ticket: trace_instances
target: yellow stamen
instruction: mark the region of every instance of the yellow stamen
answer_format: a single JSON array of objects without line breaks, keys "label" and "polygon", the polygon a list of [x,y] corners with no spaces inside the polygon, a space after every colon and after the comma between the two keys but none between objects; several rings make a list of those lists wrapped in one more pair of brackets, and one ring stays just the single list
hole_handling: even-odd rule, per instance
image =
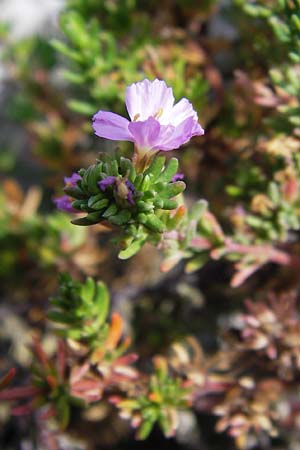
[{"label": "yellow stamen", "polygon": [[154,118],[158,119],[162,116],[163,112],[163,109],[161,108],[159,108],[157,112],[154,114]]},{"label": "yellow stamen", "polygon": [[140,116],[140,114],[138,113],[134,116],[133,120],[134,122],[137,121]]}]

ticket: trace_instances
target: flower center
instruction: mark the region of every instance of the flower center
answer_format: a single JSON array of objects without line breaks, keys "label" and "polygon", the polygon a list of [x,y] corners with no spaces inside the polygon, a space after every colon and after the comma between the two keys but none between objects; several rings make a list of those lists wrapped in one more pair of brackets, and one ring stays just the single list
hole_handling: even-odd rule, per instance
[{"label": "flower center", "polygon": [[[163,114],[163,108],[160,107],[157,111],[152,117],[158,120]],[[135,114],[132,121],[134,122],[138,121],[139,117],[140,119],[141,114],[140,113],[136,113],[138,114]]]},{"label": "flower center", "polygon": [[163,109],[160,107],[156,113],[155,113],[153,117],[156,119],[158,119],[162,116],[163,112]]}]

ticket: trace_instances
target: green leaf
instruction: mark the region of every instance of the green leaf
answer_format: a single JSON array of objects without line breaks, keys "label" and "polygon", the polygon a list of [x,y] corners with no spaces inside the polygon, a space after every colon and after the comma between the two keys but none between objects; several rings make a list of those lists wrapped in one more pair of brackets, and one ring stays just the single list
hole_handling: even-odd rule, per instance
[{"label": "green leaf", "polygon": [[154,232],[162,233],[165,229],[165,225],[161,221],[155,214],[147,214],[149,215],[143,214],[139,214],[138,218],[141,223],[150,230]]},{"label": "green leaf", "polygon": [[177,158],[171,158],[167,166],[163,172],[161,173],[157,179],[157,181],[171,181],[173,177],[177,172],[179,163],[178,162]]},{"label": "green leaf", "polygon": [[57,419],[59,424],[62,429],[66,428],[69,422],[70,416],[70,408],[66,399],[65,396],[61,396],[57,401],[55,406],[56,406]]},{"label": "green leaf", "polygon": [[62,75],[64,78],[65,79],[71,83],[76,84],[82,84],[86,81],[84,75],[76,73],[70,71],[64,70],[62,74]]},{"label": "green leaf", "polygon": [[143,181],[143,174],[140,174],[136,176],[135,182],[135,186],[138,192],[139,191],[141,190],[141,186]]},{"label": "green leaf", "polygon": [[152,203],[154,204],[156,208],[167,210],[172,210],[176,208],[177,208],[178,205],[176,201],[175,200],[163,199],[157,199]]},{"label": "green leaf", "polygon": [[138,200],[136,204],[140,212],[146,212],[144,213],[153,212],[153,205],[151,203],[147,203],[141,200]]},{"label": "green leaf", "polygon": [[104,218],[109,218],[111,216],[117,215],[116,214],[118,210],[118,208],[116,204],[114,203],[110,205],[105,211],[102,215]]},{"label": "green leaf", "polygon": [[163,198],[169,198],[174,197],[183,192],[186,186],[184,182],[182,181],[176,181],[178,182],[171,183],[165,187],[161,193],[159,195]]},{"label": "green leaf", "polygon": [[208,202],[205,200],[201,199],[201,200],[196,201],[191,208],[190,213],[189,211],[189,216],[191,220],[200,220],[203,214],[207,209],[208,205]]},{"label": "green leaf", "polygon": [[240,187],[233,185],[227,185],[225,189],[227,194],[233,197],[237,197],[241,195],[242,193],[242,191]]},{"label": "green leaf", "polygon": [[103,199],[101,200],[97,201],[99,202],[94,203],[92,209],[96,210],[100,210],[107,207],[109,203],[109,200],[107,199]]},{"label": "green leaf", "polygon": [[104,194],[101,192],[99,192],[99,193],[95,195],[90,197],[88,200],[88,206],[89,208],[93,208],[93,205],[104,198]]},{"label": "green leaf", "polygon": [[245,220],[247,224],[255,228],[262,228],[264,223],[262,219],[256,216],[252,215],[247,215]]},{"label": "green leaf", "polygon": [[80,292],[81,297],[86,301],[84,302],[92,303],[94,298],[95,292],[95,281],[90,277],[88,277],[86,281],[81,287],[81,294]]},{"label": "green leaf", "polygon": [[57,322],[63,324],[68,324],[70,325],[78,323],[78,319],[72,315],[66,312],[56,311],[57,310],[53,310],[48,312],[47,316],[50,321]]},{"label": "green leaf", "polygon": [[136,177],[136,172],[131,162],[128,158],[120,157],[120,164],[121,172],[124,177],[128,177],[128,179],[133,183]]},{"label": "green leaf", "polygon": [[292,14],[291,19],[291,21],[294,26],[299,33],[300,31],[300,18],[296,15],[298,14]]},{"label": "green leaf", "polygon": [[73,187],[66,187],[64,188],[64,192],[71,197],[75,198],[76,199],[84,199],[86,198],[86,194],[77,186]]},{"label": "green leaf", "polygon": [[98,184],[99,180],[99,173],[97,165],[94,164],[89,167],[86,171],[83,177],[82,184],[84,188],[85,189],[90,193],[98,195],[100,191]]},{"label": "green leaf", "polygon": [[100,216],[102,215],[98,212],[94,212],[87,215],[87,216],[83,218],[74,219],[70,222],[73,224],[82,226],[86,226],[95,224],[100,222],[104,219]]},{"label": "green leaf", "polygon": [[152,162],[150,166],[146,171],[145,174],[147,175],[151,175],[151,178],[155,180],[157,179],[163,168],[165,163],[165,157],[163,156],[157,156]]},{"label": "green leaf", "polygon": [[141,184],[141,189],[142,191],[146,191],[150,188],[151,184],[151,179],[149,175],[145,175],[143,180]]},{"label": "green leaf", "polygon": [[137,432],[137,439],[142,440],[146,439],[149,435],[152,430],[153,426],[153,421],[149,420],[145,420],[140,427]]},{"label": "green leaf", "polygon": [[290,58],[292,61],[293,62],[297,64],[300,63],[300,55],[297,53],[293,52],[289,52],[288,54]]},{"label": "green leaf", "polygon": [[117,215],[111,216],[108,219],[112,224],[117,225],[123,225],[127,223],[131,218],[131,214],[129,210],[121,210]]},{"label": "green leaf", "polygon": [[97,108],[96,106],[90,103],[74,99],[67,101],[67,103],[68,107],[72,110],[76,112],[81,114],[90,116],[94,114],[96,112]]},{"label": "green leaf", "polygon": [[187,262],[187,263],[185,266],[185,272],[187,273],[191,273],[203,267],[209,259],[209,256],[207,252],[205,254],[204,252],[198,255],[194,258]]},{"label": "green leaf", "polygon": [[112,160],[110,163],[110,168],[109,173],[110,175],[118,177],[119,175],[119,169],[117,160]]},{"label": "green leaf", "polygon": [[108,290],[106,286],[103,282],[98,282],[97,285],[96,295],[95,300],[98,304],[99,305],[99,309],[97,317],[97,321],[99,325],[99,326],[103,325],[107,317],[109,309],[110,302],[110,298]]},{"label": "green leaf", "polygon": [[73,50],[70,48],[64,43],[56,39],[52,39],[50,42],[53,48],[62,54],[79,63],[81,63],[83,57],[81,53]]},{"label": "green leaf", "polygon": [[158,423],[162,430],[165,436],[169,436],[172,430],[171,427],[171,421],[167,415],[161,414],[159,418]]},{"label": "green leaf", "polygon": [[121,260],[125,260],[130,258],[136,254],[141,248],[143,245],[145,241],[145,239],[141,240],[138,240],[134,241],[124,250],[120,251],[118,256]]},{"label": "green leaf", "polygon": [[280,202],[281,195],[280,192],[279,187],[275,182],[271,182],[268,187],[268,193],[270,198],[274,204],[278,205]]},{"label": "green leaf", "polygon": [[81,211],[82,210],[86,210],[86,209],[87,204],[86,201],[80,200],[74,200],[76,201],[72,201],[72,206],[73,208]]}]

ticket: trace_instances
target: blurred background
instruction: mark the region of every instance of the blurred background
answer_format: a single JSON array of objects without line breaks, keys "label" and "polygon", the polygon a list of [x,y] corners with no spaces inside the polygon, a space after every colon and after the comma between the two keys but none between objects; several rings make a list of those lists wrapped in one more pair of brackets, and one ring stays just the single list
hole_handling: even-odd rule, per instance
[{"label": "blurred background", "polygon": [[[68,214],[56,210],[53,199],[62,194],[63,178],[92,163],[100,152],[120,151],[131,155],[131,144],[103,141],[92,134],[91,117],[99,108],[125,115],[124,94],[127,85],[145,79],[163,78],[173,89],[177,101],[184,96],[191,101],[206,132],[204,137],[196,138],[173,154],[180,159],[180,171],[185,174],[187,202],[204,197],[226,232],[238,236],[246,232],[249,242],[270,242],[283,236],[275,218],[266,215],[260,196],[253,205],[253,198],[266,190],[267,178],[283,167],[267,161],[265,143],[271,141],[272,129],[284,139],[294,137],[283,147],[298,148],[297,126],[299,82],[291,76],[289,95],[294,97],[278,120],[277,106],[288,103],[284,85],[276,91],[279,81],[270,77],[270,70],[287,62],[286,44],[274,32],[274,18],[282,12],[277,1],[202,0],[0,0],[0,262],[0,375],[13,366],[17,368],[15,385],[26,383],[32,356],[28,349],[33,334],[38,333],[48,354],[55,352],[54,338],[46,319],[49,300],[57,291],[59,273],[67,272],[81,282],[88,276],[106,281],[112,296],[112,309],[121,313],[125,321],[125,331],[132,336],[134,348],[145,362],[157,353],[163,353],[172,342],[190,335],[195,336],[208,356],[216,353],[222,347],[223,335],[220,330],[230,326],[236,311],[240,311],[243,300],[260,288],[261,297],[271,287],[293,287],[293,275],[285,279],[274,265],[270,265],[236,289],[229,286],[233,272],[232,263],[221,260],[209,262],[200,270],[188,274],[181,263],[168,273],[160,273],[160,252],[147,244],[136,257],[126,261],[117,260],[117,251],[107,230],[99,225],[85,228],[72,225]],[[146,442],[136,442],[129,424],[118,417],[113,408],[104,404],[96,411],[82,416],[74,409],[70,426],[59,440],[59,449],[153,449],[156,444],[168,449],[199,449],[206,450],[250,448],[252,444],[236,443],[233,438],[215,432],[216,417],[212,414],[189,412],[183,414],[177,437],[166,440],[157,428]],[[0,448],[4,450],[42,450],[37,419],[25,417],[10,418],[8,404],[0,403]],[[289,447],[271,438],[254,441],[252,448],[300,449],[296,431],[289,436]],[[245,227],[245,210],[262,221]]]}]

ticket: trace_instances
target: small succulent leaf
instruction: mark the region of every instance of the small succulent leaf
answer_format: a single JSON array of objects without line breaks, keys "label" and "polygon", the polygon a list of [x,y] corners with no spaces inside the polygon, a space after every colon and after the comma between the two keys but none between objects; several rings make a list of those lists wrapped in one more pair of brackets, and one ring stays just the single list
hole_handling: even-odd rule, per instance
[{"label": "small succulent leaf", "polygon": [[149,168],[146,170],[145,175],[151,175],[152,180],[156,180],[157,178],[160,174],[164,166],[166,160],[164,156],[157,156],[152,162]]},{"label": "small succulent leaf", "polygon": [[105,284],[102,282],[98,282],[96,286],[96,292],[95,301],[99,306],[98,314],[97,315],[97,319],[98,325],[102,326],[107,318],[107,316],[109,311],[110,299],[109,293],[107,288]]},{"label": "small succulent leaf", "polygon": [[81,290],[80,294],[83,299],[85,302],[90,304],[93,302],[95,294],[95,281],[90,277],[89,276],[86,280],[86,282],[81,286]]},{"label": "small succulent leaf", "polygon": [[182,181],[179,181],[169,184],[165,187],[164,188],[160,194],[161,197],[164,198],[170,198],[174,197],[183,192],[186,186],[184,182]]},{"label": "small succulent leaf", "polygon": [[70,416],[70,409],[69,405],[65,396],[61,396],[57,401],[56,404],[56,410],[58,422],[62,430],[63,429],[64,430],[67,426],[69,422]]},{"label": "small succulent leaf", "polygon": [[156,207],[162,209],[167,210],[171,210],[176,209],[178,205],[176,201],[175,200],[163,199],[158,199],[153,202]]},{"label": "small succulent leaf", "polygon": [[204,252],[189,260],[191,261],[188,261],[185,267],[185,272],[187,273],[191,273],[198,270],[199,269],[204,266],[209,259],[209,254]]},{"label": "small succulent leaf", "polygon": [[100,211],[99,210],[106,208],[109,204],[109,200],[104,198],[104,199],[99,200],[99,201],[94,203],[92,207],[92,209]]},{"label": "small succulent leaf", "polygon": [[136,254],[141,248],[143,245],[145,241],[145,239],[141,240],[137,240],[132,242],[125,250],[121,250],[118,255],[120,259],[125,260],[130,258]]},{"label": "small succulent leaf", "polygon": [[144,218],[145,217],[142,218],[143,222],[142,222],[145,227],[154,232],[163,233],[161,232],[165,231],[165,226],[161,220],[154,214],[149,214]]},{"label": "small succulent leaf", "polygon": [[137,206],[140,212],[143,212],[147,213],[149,212],[153,212],[153,205],[150,203],[146,203],[146,202],[142,200],[138,200],[140,201],[137,201]]},{"label": "small succulent leaf", "polygon": [[[89,225],[92,225],[100,222],[104,219],[103,218],[101,213],[97,211],[98,212],[91,212],[84,218],[83,219],[83,225],[86,225],[86,222],[89,222]],[[80,218],[77,222],[77,220],[71,221],[73,223],[80,224]]]},{"label": "small succulent leaf", "polygon": [[78,199],[82,199],[86,198],[86,194],[84,193],[80,187],[76,186],[72,187],[70,186],[66,186],[64,189],[65,194],[66,194],[73,198]]},{"label": "small succulent leaf", "polygon": [[90,208],[93,208],[94,204],[98,202],[100,202],[98,201],[104,199],[104,194],[101,192],[98,193],[98,194],[91,196],[88,200],[87,206]]},{"label": "small succulent leaf", "polygon": [[168,182],[172,180],[173,176],[177,173],[179,163],[178,162],[177,158],[171,158],[163,172],[161,173],[157,179],[157,181],[164,181]]},{"label": "small succulent leaf", "polygon": [[116,214],[118,210],[118,208],[116,204],[112,204],[103,212],[102,216],[105,218],[109,218],[111,216],[117,215]]},{"label": "small succulent leaf", "polygon": [[47,316],[50,321],[56,322],[64,324],[73,325],[77,323],[78,323],[78,319],[72,315],[71,315],[66,312],[62,312],[55,310],[53,310],[48,312]]},{"label": "small succulent leaf", "polygon": [[149,420],[145,420],[140,427],[137,432],[136,437],[139,440],[144,440],[148,437],[152,430],[154,424],[153,421]]},{"label": "small succulent leaf", "polygon": [[150,188],[151,184],[151,179],[149,175],[145,175],[141,184],[141,189],[142,191],[146,191]]},{"label": "small succulent leaf", "polygon": [[130,219],[131,218],[131,214],[129,210],[122,210],[117,214],[109,217],[108,219],[112,224],[117,225],[123,225],[127,223]]},{"label": "small succulent leaf", "polygon": [[191,220],[200,220],[203,214],[207,209],[208,205],[208,201],[202,199],[194,203],[189,213],[189,216]]}]

